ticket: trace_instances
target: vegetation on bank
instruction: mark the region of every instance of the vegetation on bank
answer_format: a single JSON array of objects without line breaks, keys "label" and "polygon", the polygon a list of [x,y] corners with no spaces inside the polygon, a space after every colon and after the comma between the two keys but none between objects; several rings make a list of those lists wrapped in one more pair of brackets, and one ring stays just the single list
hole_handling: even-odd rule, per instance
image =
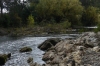
[{"label": "vegetation on bank", "polygon": [[[22,27],[27,28],[27,27],[29,28],[31,27],[32,28],[37,26],[42,27],[45,29],[42,31],[48,31],[58,33],[56,32],[62,31],[62,33],[65,29],[70,28],[72,28],[82,26],[90,26],[99,25],[100,19],[99,15],[100,13],[100,1],[98,0],[94,1],[96,0],[29,0],[25,1],[15,0],[13,2],[10,0],[9,1],[5,0],[1,0],[0,3],[1,12],[0,15],[0,27],[3,28],[24,28]],[[3,13],[3,9],[6,8],[8,12],[7,13]],[[18,30],[14,30],[17,32],[17,31],[19,32]],[[32,31],[35,32],[34,30]],[[24,29],[26,30],[28,29]],[[98,29],[99,31],[99,28]]]}]

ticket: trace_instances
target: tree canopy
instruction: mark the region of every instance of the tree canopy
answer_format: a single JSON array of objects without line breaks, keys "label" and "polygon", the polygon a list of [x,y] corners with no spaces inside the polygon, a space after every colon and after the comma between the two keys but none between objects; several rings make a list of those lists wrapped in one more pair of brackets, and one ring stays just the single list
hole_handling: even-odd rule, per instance
[{"label": "tree canopy", "polygon": [[[98,20],[98,15],[100,11],[99,12],[100,4],[99,0],[0,0],[0,27],[20,27],[27,26],[29,21],[28,19],[31,14],[31,17],[32,19],[34,15],[34,20],[35,24],[39,24],[43,22],[46,23],[50,23],[54,22],[57,23],[61,23],[66,21],[70,21],[68,22],[73,28],[73,26],[82,25],[87,26],[96,25]],[[7,13],[3,13],[3,9],[5,8],[8,12]]]}]

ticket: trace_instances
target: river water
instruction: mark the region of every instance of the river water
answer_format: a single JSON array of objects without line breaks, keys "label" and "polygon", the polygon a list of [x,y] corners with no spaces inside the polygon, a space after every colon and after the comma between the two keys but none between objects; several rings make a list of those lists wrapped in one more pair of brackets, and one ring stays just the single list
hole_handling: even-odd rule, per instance
[{"label": "river water", "polygon": [[[50,38],[63,38],[61,39],[69,38],[75,38],[75,37],[79,35],[77,34],[62,34],[60,35],[54,35],[48,36],[42,37],[44,36],[40,37],[31,37],[33,36],[27,37],[14,37],[0,36],[0,54],[4,54],[11,53],[11,57],[10,60],[7,61],[4,66],[29,66],[27,62],[27,60],[29,57],[33,57],[34,61],[35,62],[39,62],[37,63],[41,64],[45,63],[42,61],[42,57],[44,52],[38,49],[37,46],[46,40]],[[19,52],[20,48],[26,47],[27,46],[32,48],[32,52],[28,52],[22,53]]]}]

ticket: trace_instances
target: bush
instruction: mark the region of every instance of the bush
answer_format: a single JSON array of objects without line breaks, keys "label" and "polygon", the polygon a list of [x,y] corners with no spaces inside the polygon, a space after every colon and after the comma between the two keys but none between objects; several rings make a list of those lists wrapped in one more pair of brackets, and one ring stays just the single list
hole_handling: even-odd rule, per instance
[{"label": "bush", "polygon": [[34,19],[32,15],[29,15],[28,20],[27,18],[28,24],[28,26],[34,26]]},{"label": "bush", "polygon": [[69,28],[71,26],[71,22],[68,22],[68,20],[64,21],[61,23],[61,24],[64,29]]}]

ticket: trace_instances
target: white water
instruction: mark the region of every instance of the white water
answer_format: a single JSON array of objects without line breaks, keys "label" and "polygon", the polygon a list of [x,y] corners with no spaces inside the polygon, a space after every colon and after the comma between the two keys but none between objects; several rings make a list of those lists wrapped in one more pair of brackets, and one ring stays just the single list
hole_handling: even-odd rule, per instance
[{"label": "white water", "polygon": [[[33,57],[34,61],[34,62],[38,62],[39,64],[43,64],[44,62],[42,60],[42,56],[44,55],[42,55],[44,52],[38,49],[37,46],[46,40],[46,39],[51,38],[63,38],[61,39],[69,38],[73,38],[70,34],[70,36],[66,34],[61,34],[63,35],[56,35],[44,37],[16,37],[18,38],[14,37],[13,38],[9,37],[5,37],[7,36],[0,37],[0,54],[9,53],[11,53],[11,59],[7,61],[5,65],[3,66],[30,66],[27,64],[27,60],[29,57]],[[19,52],[19,49],[23,47],[25,47],[26,46],[31,47],[32,48],[32,52],[22,53]]]}]

